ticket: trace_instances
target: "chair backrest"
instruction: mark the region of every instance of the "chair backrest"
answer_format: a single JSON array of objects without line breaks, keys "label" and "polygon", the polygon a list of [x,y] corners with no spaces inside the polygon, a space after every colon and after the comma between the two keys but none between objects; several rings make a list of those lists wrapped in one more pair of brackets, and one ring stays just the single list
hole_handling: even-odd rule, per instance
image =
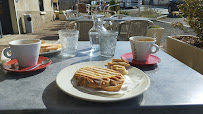
[{"label": "chair backrest", "polygon": [[77,6],[77,11],[80,13],[88,13],[86,4],[84,3],[79,3],[77,4],[78,8]]},{"label": "chair backrest", "polygon": [[117,15],[112,15],[110,18],[122,16],[123,17],[128,17],[128,15],[120,14],[115,14]]},{"label": "chair backrest", "polygon": [[68,19],[66,12],[67,11],[62,11],[66,19]]},{"label": "chair backrest", "polygon": [[89,33],[88,35],[89,30],[93,27],[93,21],[89,21],[81,20],[80,21],[76,21],[77,25],[77,29],[79,30],[79,40],[82,41],[89,41]]},{"label": "chair backrest", "polygon": [[127,36],[128,38],[132,36],[146,36],[147,30],[149,25],[151,21],[145,20],[131,20],[130,22],[129,20],[129,25],[127,33]]},{"label": "chair backrest", "polygon": [[[103,10],[104,15],[106,11],[107,14],[106,14],[108,18],[109,14],[109,13],[113,15],[114,14],[116,14],[116,12],[118,9],[120,5],[119,4],[116,4],[112,5],[106,5]],[[110,10],[112,9],[110,8],[115,7],[115,11]]]}]

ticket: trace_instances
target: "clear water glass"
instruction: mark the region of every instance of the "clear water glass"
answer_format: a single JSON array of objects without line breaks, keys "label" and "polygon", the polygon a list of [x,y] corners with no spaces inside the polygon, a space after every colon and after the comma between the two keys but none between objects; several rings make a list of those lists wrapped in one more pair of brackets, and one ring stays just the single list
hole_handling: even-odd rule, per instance
[{"label": "clear water glass", "polygon": [[104,57],[113,57],[115,53],[115,51],[117,40],[118,32],[116,31],[111,30],[107,30],[104,32],[99,32],[99,39],[100,51],[100,55]]},{"label": "clear water glass", "polygon": [[61,43],[62,49],[62,56],[65,57],[75,57],[77,53],[77,49],[78,37],[79,31],[74,29],[63,29],[58,31],[59,35],[60,45]]}]

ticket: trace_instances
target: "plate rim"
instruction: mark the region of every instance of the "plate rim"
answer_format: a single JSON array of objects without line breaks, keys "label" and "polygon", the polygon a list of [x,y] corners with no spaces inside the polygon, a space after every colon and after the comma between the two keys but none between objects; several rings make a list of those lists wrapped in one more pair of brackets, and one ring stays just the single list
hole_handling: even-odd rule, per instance
[{"label": "plate rim", "polygon": [[50,54],[58,52],[62,50],[62,48],[59,48],[59,49],[47,52],[39,53],[40,56],[47,55],[45,54]]},{"label": "plate rim", "polygon": [[[76,98],[88,101],[99,102],[112,102],[121,101],[133,98],[138,96],[142,94],[149,88],[150,84],[150,79],[144,72],[139,69],[135,67],[134,68],[140,72],[142,72],[145,77],[147,81],[147,83],[143,90],[138,94],[128,97],[119,98],[109,99],[104,99],[106,100],[101,99],[97,99],[87,98],[80,96],[71,94],[71,92],[68,92],[63,89],[60,84],[59,77],[60,79],[60,74],[66,70],[67,68],[68,70],[68,67],[72,66],[71,64],[70,66],[66,67],[59,72],[56,77],[56,84],[60,90],[69,95]],[[103,63],[104,62],[108,62],[106,61],[89,61],[91,62],[87,62],[77,63],[78,64],[84,64],[88,63],[99,62]],[[80,91],[79,90],[75,88],[77,91],[82,92]],[[77,64],[72,64],[75,65]],[[75,87],[70,87],[73,88]],[[89,93],[84,93],[87,94]],[[70,81],[71,83],[71,80]]]}]

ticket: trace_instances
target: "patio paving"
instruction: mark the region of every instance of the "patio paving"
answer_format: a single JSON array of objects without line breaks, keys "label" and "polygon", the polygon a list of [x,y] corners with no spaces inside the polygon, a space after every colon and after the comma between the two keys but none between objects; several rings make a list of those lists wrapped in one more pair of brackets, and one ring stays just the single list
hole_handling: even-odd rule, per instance
[{"label": "patio paving", "polygon": [[67,23],[69,24],[66,24],[66,26],[64,26],[66,22],[67,21],[54,20],[56,21],[51,21],[47,23],[44,24],[36,29],[35,29],[34,33],[30,34],[33,35],[39,35],[35,38],[37,39],[52,40],[57,40],[59,38],[58,35],[58,31],[62,29],[72,29],[74,26],[73,22],[72,24]]},{"label": "patio paving", "polygon": [[164,28],[164,33],[162,37],[161,44],[161,49],[164,51],[166,51],[167,47],[167,38],[168,36],[183,35],[195,35],[197,34],[193,31],[194,30],[188,27],[184,27],[184,30],[182,30],[178,28],[174,28],[170,23],[170,22],[159,21],[155,21],[154,24],[157,25],[158,25]]}]

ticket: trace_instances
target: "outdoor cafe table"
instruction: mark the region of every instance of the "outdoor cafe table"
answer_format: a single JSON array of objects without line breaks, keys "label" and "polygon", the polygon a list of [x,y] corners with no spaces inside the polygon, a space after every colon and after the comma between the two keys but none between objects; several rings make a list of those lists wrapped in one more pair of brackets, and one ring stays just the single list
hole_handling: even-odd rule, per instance
[{"label": "outdoor cafe table", "polygon": [[[90,16],[92,15],[87,15],[85,16],[81,16],[74,18],[69,18],[65,20],[68,21],[83,21],[81,20],[88,21],[93,21],[92,17]],[[104,18],[104,21],[111,21],[110,18]]]},{"label": "outdoor cafe table", "polygon": [[[150,18],[140,17],[136,17],[126,16],[128,17],[124,17],[121,19],[117,18],[119,17],[104,18],[104,21],[121,22],[122,21],[139,20],[150,20],[154,21],[156,19]],[[74,18],[69,18],[65,21],[79,21],[83,20],[88,21],[93,21],[93,19],[89,16],[91,15],[86,15],[88,16],[82,16]]]},{"label": "outdoor cafe table", "polygon": [[112,20],[110,21],[117,22],[125,21],[136,20],[150,20],[154,21],[156,19],[151,18],[141,17],[135,17],[127,16],[125,17],[124,17],[120,19],[118,17],[114,17],[110,18]]},{"label": "outdoor cafe table", "polygon": [[[78,45],[78,49],[77,56],[69,59],[64,59],[59,56],[54,56],[50,57],[53,63],[45,69],[41,71],[20,74],[20,73],[5,72],[0,68],[0,113],[5,112],[12,112],[10,113],[21,112],[66,112],[75,113],[73,112],[90,113],[133,113],[137,112],[138,114],[143,113],[156,113],[154,114],[163,113],[167,114],[180,113],[190,113],[195,114],[200,113],[203,109],[203,76],[197,72],[161,50],[154,55],[161,59],[161,62],[156,65],[137,67],[146,73],[150,79],[151,84],[147,90],[141,95],[131,99],[125,100],[125,101],[101,103],[86,101],[76,98],[70,96],[61,91],[57,86],[55,80],[57,75],[60,71],[68,66],[79,63],[83,62],[94,61],[111,61],[112,58],[108,58],[100,57],[98,52],[95,53],[94,56],[89,56],[90,49],[89,42],[79,41]],[[130,45],[129,41],[118,41],[117,44],[115,55],[113,58],[120,58],[122,54],[126,53],[131,52]]]}]

